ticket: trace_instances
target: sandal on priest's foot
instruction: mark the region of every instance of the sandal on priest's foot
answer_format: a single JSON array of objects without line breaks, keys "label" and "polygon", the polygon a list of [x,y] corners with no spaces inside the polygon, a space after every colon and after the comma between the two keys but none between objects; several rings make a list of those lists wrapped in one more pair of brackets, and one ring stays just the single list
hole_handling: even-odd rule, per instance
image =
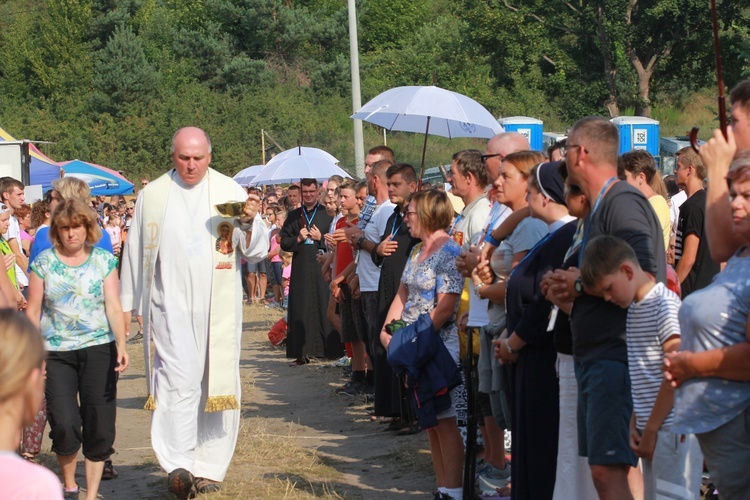
[{"label": "sandal on priest's foot", "polygon": [[194,485],[198,493],[203,494],[208,494],[218,492],[221,490],[221,483],[205,478],[199,477],[195,479]]}]

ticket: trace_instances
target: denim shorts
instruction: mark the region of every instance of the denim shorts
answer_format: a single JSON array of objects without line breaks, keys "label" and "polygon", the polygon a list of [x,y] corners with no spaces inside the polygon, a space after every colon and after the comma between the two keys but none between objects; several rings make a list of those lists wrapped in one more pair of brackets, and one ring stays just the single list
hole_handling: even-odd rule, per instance
[{"label": "denim shorts", "polygon": [[590,465],[603,465],[626,464],[634,467],[637,463],[637,457],[629,447],[629,423],[633,409],[630,380],[627,364],[619,361],[599,360],[585,363],[575,362],[575,372],[578,385],[578,413],[577,418],[579,455],[587,457]]}]

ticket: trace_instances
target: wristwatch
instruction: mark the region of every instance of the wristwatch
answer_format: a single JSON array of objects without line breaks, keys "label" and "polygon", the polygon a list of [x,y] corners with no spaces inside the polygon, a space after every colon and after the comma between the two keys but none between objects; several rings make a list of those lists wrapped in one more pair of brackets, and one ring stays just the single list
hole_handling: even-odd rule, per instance
[{"label": "wristwatch", "polygon": [[510,346],[509,339],[506,339],[506,348],[508,352],[512,355],[514,355],[518,353],[519,352],[515,350]]},{"label": "wristwatch", "polygon": [[476,295],[479,297],[480,291],[485,285],[485,284],[480,282],[480,283],[474,285],[474,290]]},{"label": "wristwatch", "polygon": [[365,239],[364,235],[357,240],[356,245],[359,249],[362,249],[363,247],[363,243]]},{"label": "wristwatch", "polygon": [[578,276],[574,283],[574,288],[575,292],[581,295],[585,294],[585,292],[581,276]]}]

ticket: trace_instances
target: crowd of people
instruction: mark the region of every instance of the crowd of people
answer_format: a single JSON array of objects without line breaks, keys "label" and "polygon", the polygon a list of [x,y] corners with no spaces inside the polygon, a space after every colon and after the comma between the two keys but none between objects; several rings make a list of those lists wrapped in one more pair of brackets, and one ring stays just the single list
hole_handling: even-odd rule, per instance
[{"label": "crowd of people", "polygon": [[[748,457],[750,438],[741,428],[750,416],[749,373],[739,362],[748,345],[744,271],[747,217],[743,187],[750,177],[745,151],[750,145],[750,82],[742,82],[731,92],[733,127],[727,139],[718,133],[697,152],[688,147],[677,152],[674,174],[663,178],[652,155],[640,150],[619,155],[618,130],[609,121],[591,116],[574,124],[565,141],[552,146],[546,155],[531,150],[524,136],[507,132],[490,139],[484,152],[466,149],[453,155],[448,183],[420,189],[413,167],[398,162],[393,151],[379,145],[366,156],[366,178],[359,182],[333,178],[323,185],[306,178],[290,193],[274,193],[274,203],[291,204],[285,223],[277,224],[279,248],[292,254],[286,355],[296,367],[316,358],[350,358],[351,379],[335,393],[371,397],[373,418],[390,422],[393,428],[427,429],[437,485],[435,498],[465,498],[464,488],[474,482],[477,493],[525,498],[699,498],[705,471],[722,498],[747,498],[750,485],[738,468]],[[481,432],[481,457],[472,476],[464,473],[474,463],[476,442],[466,440],[475,421]],[[420,344],[423,352],[408,344],[441,338],[440,349]],[[505,432],[511,432],[512,448],[505,450]]]},{"label": "crowd of people", "polygon": [[[211,141],[203,129],[180,128],[172,140],[172,170],[144,186],[136,202],[94,200],[82,180],[63,178],[34,207],[25,206],[22,183],[0,178],[0,248],[7,272],[0,277],[0,366],[1,476],[17,498],[79,498],[75,472],[79,448],[85,457],[86,498],[95,499],[101,479],[117,475],[110,460],[115,440],[117,377],[130,365],[126,339],[133,315],[139,317],[143,342],[153,450],[168,475],[168,490],[180,499],[220,490],[233,454],[239,428],[241,395],[239,373],[243,301],[286,309],[286,356],[296,370],[316,359],[347,360],[351,377],[335,394],[369,398],[371,418],[404,435],[426,431],[435,474],[436,500],[508,495],[515,499],[700,498],[704,472],[722,499],[749,499],[750,419],[750,327],[750,80],[731,90],[732,122],[726,137],[719,131],[697,153],[690,148],[678,151],[674,176],[663,178],[647,151],[619,154],[618,130],[609,120],[591,116],[574,123],[566,139],[544,152],[531,151],[526,137],[509,131],[489,139],[484,151],[469,149],[453,154],[447,183],[421,187],[416,171],[386,146],[373,147],[366,156],[365,179],[303,179],[287,188],[245,188],[211,168]],[[47,421],[63,484],[48,472],[32,465]],[[228,200],[246,200],[238,216],[226,218],[215,208]]]}]

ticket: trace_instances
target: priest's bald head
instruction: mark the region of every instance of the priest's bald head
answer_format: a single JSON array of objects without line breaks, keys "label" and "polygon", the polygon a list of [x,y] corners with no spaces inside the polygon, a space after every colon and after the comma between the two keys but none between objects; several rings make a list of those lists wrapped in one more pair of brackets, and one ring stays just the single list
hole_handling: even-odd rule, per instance
[{"label": "priest's bald head", "polygon": [[182,180],[188,185],[194,185],[200,182],[204,178],[211,160],[211,144],[210,139],[205,131],[196,127],[185,127],[178,130],[173,137],[171,149],[172,154],[173,166]]}]

